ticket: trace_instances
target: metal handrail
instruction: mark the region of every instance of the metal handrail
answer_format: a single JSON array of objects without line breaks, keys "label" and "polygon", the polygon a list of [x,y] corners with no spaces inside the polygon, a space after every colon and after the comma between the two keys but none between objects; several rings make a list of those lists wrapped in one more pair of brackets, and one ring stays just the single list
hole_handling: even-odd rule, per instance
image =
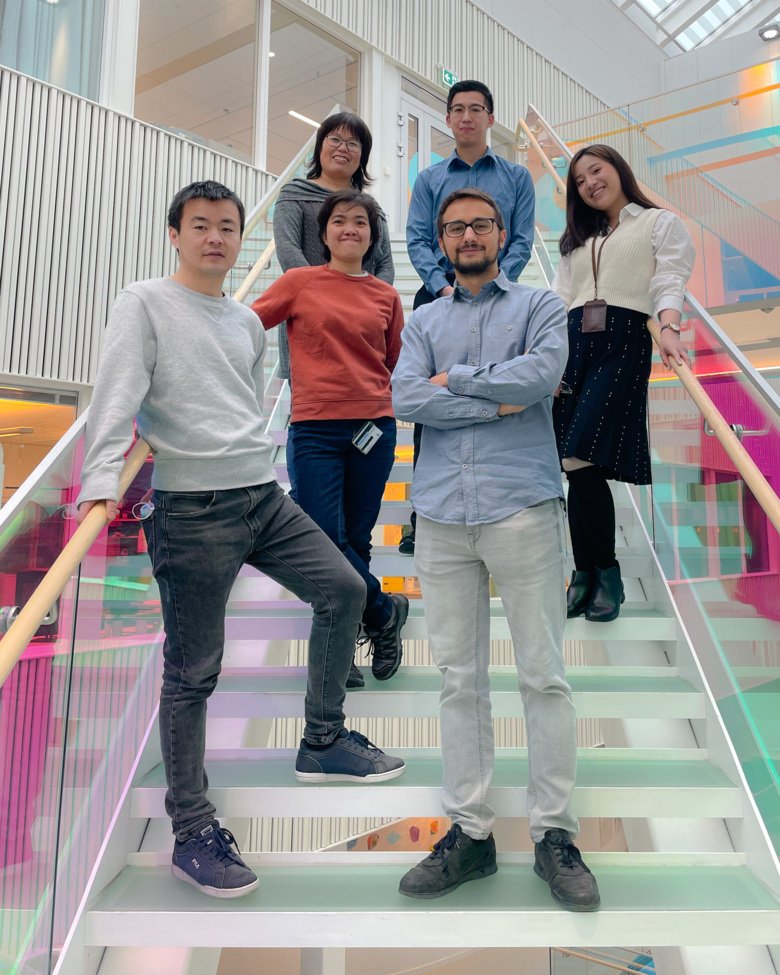
[{"label": "metal handrail", "polygon": [[[671,367],[743,479],[753,493],[764,512],[780,534],[780,499],[745,449],[737,435],[717,408],[687,364],[679,365],[671,359]],[[776,413],[780,415],[780,398],[717,325],[698,301],[686,291],[686,298],[740,365],[744,373]],[[653,319],[648,319],[648,329],[660,349],[660,328]],[[542,156],[546,157],[539,143],[525,122],[521,119],[523,129]],[[548,169],[565,194],[565,184],[550,162]],[[547,125],[547,131],[560,147],[571,157],[571,152],[557,138]]]},{"label": "metal handrail", "polygon": [[[86,555],[97,537],[108,522],[105,501],[98,501],[85,517],[26,603],[14,620],[5,636],[0,641],[0,688],[27,647],[42,621],[61,594],[76,568]],[[119,481],[119,499],[121,500],[145,461],[150,449],[147,443],[139,437],[126,457]]]}]

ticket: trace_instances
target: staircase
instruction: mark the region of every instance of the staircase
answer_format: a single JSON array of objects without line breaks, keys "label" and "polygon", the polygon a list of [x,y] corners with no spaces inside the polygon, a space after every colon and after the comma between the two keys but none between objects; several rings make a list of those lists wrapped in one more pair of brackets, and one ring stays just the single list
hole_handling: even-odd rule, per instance
[{"label": "staircase", "polygon": [[[501,729],[491,800],[498,814],[499,873],[435,901],[412,901],[397,894],[398,879],[421,853],[340,849],[254,852],[241,841],[257,834],[257,817],[323,819],[364,817],[389,822],[415,817],[440,818],[441,759],[435,740],[439,679],[427,653],[423,599],[414,599],[405,632],[405,665],[389,683],[375,682],[367,669],[366,689],[347,694],[348,724],[406,758],[408,768],[403,778],[375,785],[303,785],[294,780],[293,765],[303,706],[305,668],[287,663],[304,658],[310,610],[247,568],[231,594],[223,675],[209,706],[209,793],[261,879],[259,890],[240,900],[214,901],[170,877],[171,838],[164,810],[164,780],[154,727],[140,752],[135,774],[56,972],[63,975],[92,973],[102,952],[101,975],[180,971],[167,955],[162,970],[151,964],[149,948],[205,949],[175,957],[199,960],[194,972],[216,972],[219,947],[302,947],[308,972],[344,972],[343,948],[443,948],[640,945],[657,946],[717,945],[720,968],[708,961],[708,972],[740,972],[744,950],[752,946],[750,975],[775,972],[766,946],[780,941],[780,903],[776,870],[762,845],[760,826],[630,494],[622,485],[616,492],[620,560],[626,584],[626,602],[618,621],[602,626],[579,618],[566,623],[566,652],[583,741],[574,804],[588,836],[601,820],[621,819],[626,848],[601,852],[583,848],[602,889],[602,910],[592,915],[572,915],[556,907],[545,884],[534,876],[525,818],[527,759],[522,732],[521,703],[508,650],[508,627],[498,598],[491,603],[496,664],[492,669],[494,714]],[[414,584],[414,560],[378,545],[372,562],[376,574]],[[408,523],[408,501],[386,501],[379,521],[385,526]],[[275,722],[290,747],[264,747]],[[390,481],[408,482],[411,464],[398,461]]]}]

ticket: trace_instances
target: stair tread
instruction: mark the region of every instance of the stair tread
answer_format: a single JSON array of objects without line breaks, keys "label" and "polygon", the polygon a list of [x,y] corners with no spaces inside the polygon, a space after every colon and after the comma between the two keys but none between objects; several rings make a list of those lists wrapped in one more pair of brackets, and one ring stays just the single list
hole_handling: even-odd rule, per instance
[{"label": "stair tread", "polygon": [[[648,675],[589,673],[584,669],[568,675],[578,717],[704,717],[704,698],[702,693],[678,676],[658,674]],[[281,667],[225,672],[209,702],[211,717],[264,716],[302,716],[307,673],[305,667]],[[377,681],[372,677],[369,665],[363,667],[366,687],[349,693],[344,706],[347,717],[407,717],[438,716],[441,681],[440,671],[433,667],[402,667],[391,681]],[[502,667],[491,670],[491,692],[494,717],[519,717],[523,711],[515,668]]]},{"label": "stair tread", "polygon": [[[743,866],[599,866],[597,875],[602,899],[601,911],[588,915],[571,914],[556,906],[545,883],[537,878],[528,864],[502,864],[497,874],[478,883],[467,884],[443,898],[421,901],[403,897],[396,891],[403,867],[362,864],[358,866],[268,866],[261,868],[259,889],[238,900],[211,899],[172,877],[167,867],[126,867],[99,896],[87,916],[86,943],[104,945],[281,946],[344,946],[379,947],[415,944],[474,947],[486,946],[605,945],[628,943],[677,944],[712,943],[712,926],[717,924],[718,944],[766,944],[775,941],[780,919],[780,902]],[[531,913],[534,923],[517,923]]]},{"label": "stair tread", "polygon": [[[297,782],[293,773],[295,749],[243,749],[226,751],[223,758],[218,751],[210,752],[208,758],[209,783],[212,790],[233,789],[294,789],[298,791],[351,790],[367,791],[371,789],[390,790],[440,787],[442,769],[441,754],[438,749],[398,749],[389,750],[406,760],[407,766],[404,775],[397,779],[372,785],[339,782],[318,784]],[[692,759],[689,749],[586,749],[578,749],[577,788],[695,788],[737,789],[726,775],[706,760],[706,752]],[[498,748],[496,752],[492,791],[518,788],[527,781],[528,765],[526,749],[516,748],[506,749]],[[138,791],[165,789],[164,771],[161,763],[146,774],[134,788]],[[246,758],[238,757],[242,752],[248,753]],[[683,754],[675,758],[677,750]]]}]

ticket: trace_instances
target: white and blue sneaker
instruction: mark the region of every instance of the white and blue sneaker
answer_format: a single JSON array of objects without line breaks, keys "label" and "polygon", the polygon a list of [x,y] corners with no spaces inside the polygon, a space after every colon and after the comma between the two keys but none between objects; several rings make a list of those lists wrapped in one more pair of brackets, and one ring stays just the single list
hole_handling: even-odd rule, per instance
[{"label": "white and blue sneaker", "polygon": [[233,834],[214,820],[194,836],[185,841],[176,840],[172,860],[172,872],[175,877],[193,885],[209,896],[226,899],[240,897],[257,888],[259,880],[255,874],[242,860]]}]

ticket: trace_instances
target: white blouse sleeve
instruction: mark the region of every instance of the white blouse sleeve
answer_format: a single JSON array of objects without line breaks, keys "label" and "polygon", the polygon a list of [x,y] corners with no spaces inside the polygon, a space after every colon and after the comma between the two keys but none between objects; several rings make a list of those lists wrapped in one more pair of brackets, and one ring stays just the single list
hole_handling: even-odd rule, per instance
[{"label": "white blouse sleeve", "polygon": [[661,210],[655,222],[651,237],[651,242],[656,263],[656,269],[650,283],[650,292],[657,319],[663,309],[673,309],[682,312],[686,285],[691,275],[695,258],[695,249],[687,230],[681,219],[671,211]]},{"label": "white blouse sleeve", "polygon": [[551,285],[552,290],[556,292],[562,300],[568,311],[573,296],[572,291],[571,268],[569,257],[561,257]]}]

